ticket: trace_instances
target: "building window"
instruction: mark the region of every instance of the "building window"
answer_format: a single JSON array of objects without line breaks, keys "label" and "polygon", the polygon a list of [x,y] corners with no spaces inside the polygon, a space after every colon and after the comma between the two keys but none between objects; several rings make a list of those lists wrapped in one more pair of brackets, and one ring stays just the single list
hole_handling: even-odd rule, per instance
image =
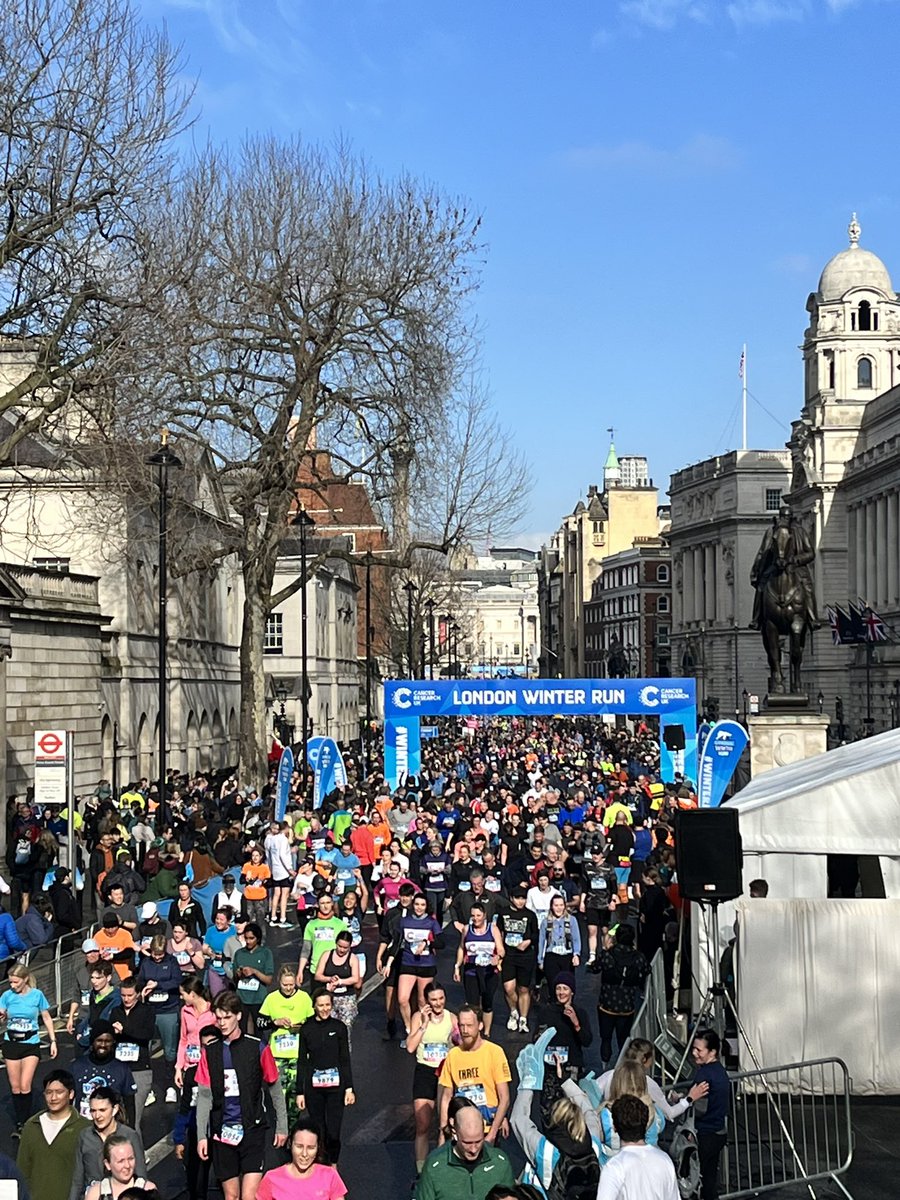
[{"label": "building window", "polygon": [[35,567],[44,570],[57,572],[63,574],[68,574],[70,567],[70,558],[66,557],[36,557],[33,561]]},{"label": "building window", "polygon": [[657,568],[657,582],[665,583],[669,581],[669,567],[665,564],[660,564]]},{"label": "building window", "polygon": [[858,325],[859,331],[870,331],[872,327],[871,320],[871,306],[868,301],[862,300],[859,305],[858,311],[859,315]]},{"label": "building window", "polygon": [[765,488],[765,510],[771,512],[776,512],[780,509],[782,496],[782,489],[778,488]]},{"label": "building window", "polygon": [[857,384],[858,388],[865,389],[872,388],[873,383],[872,360],[866,357],[859,359]]},{"label": "building window", "polygon": [[657,600],[657,611],[660,613],[669,613],[669,598],[666,596],[660,595]]},{"label": "building window", "polygon": [[513,644],[513,656],[518,658],[521,654],[521,650],[520,643],[517,642]]},{"label": "building window", "polygon": [[270,655],[283,654],[283,614],[279,612],[273,612],[267,615],[264,642],[264,653]]},{"label": "building window", "polygon": [[657,624],[657,646],[668,646],[669,642],[670,626],[667,624]]}]

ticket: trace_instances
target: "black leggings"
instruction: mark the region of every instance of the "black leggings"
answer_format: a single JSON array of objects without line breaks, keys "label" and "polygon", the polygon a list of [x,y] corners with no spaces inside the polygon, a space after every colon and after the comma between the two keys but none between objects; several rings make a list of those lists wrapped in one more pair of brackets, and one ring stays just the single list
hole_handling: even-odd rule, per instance
[{"label": "black leggings", "polygon": [[634,1013],[624,1014],[610,1014],[598,1009],[598,1020],[601,1043],[600,1056],[603,1063],[608,1063],[612,1059],[613,1051],[613,1037],[616,1036],[617,1051],[620,1052],[629,1034],[634,1018]]},{"label": "black leggings", "polygon": [[340,1086],[336,1088],[309,1088],[305,1093],[307,1110],[313,1122],[319,1129],[322,1136],[325,1155],[330,1165],[336,1165],[339,1157],[341,1146],[340,1136],[344,1111],[344,1088]]},{"label": "black leggings", "polygon": [[466,968],[463,979],[466,1002],[470,1005],[481,1008],[483,1013],[491,1013],[493,1009],[493,1003],[499,981],[499,973],[495,968],[491,967]]}]

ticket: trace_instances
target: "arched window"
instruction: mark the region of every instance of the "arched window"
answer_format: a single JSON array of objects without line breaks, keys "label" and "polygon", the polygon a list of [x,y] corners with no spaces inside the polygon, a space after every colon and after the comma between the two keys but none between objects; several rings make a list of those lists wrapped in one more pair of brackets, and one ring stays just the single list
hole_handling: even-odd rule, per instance
[{"label": "arched window", "polygon": [[668,566],[664,564],[660,564],[657,569],[657,582],[668,582],[669,578],[669,570]]},{"label": "arched window", "polygon": [[873,388],[873,383],[872,360],[866,357],[862,357],[858,362],[857,383],[858,388]]},{"label": "arched window", "polygon": [[861,331],[870,331],[872,327],[871,316],[871,306],[869,301],[863,300],[859,302],[858,315],[858,329]]}]

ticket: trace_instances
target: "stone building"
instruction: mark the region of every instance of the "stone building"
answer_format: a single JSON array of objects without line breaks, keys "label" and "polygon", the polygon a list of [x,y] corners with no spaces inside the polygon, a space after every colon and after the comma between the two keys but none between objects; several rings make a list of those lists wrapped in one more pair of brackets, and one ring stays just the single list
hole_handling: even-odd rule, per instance
[{"label": "stone building", "polygon": [[[900,630],[900,302],[884,262],[860,245],[861,230],[854,214],[849,227],[849,245],[826,264],[816,289],[807,300],[809,319],[803,342],[805,390],[803,409],[792,427],[790,500],[798,517],[803,520],[816,548],[816,588],[820,617],[827,606],[859,598],[874,607],[893,630]],[[872,732],[900,723],[900,656],[895,632],[889,643],[876,646],[868,674],[865,647],[832,646],[827,628],[817,638],[810,690],[823,691],[828,712],[840,697],[850,731],[864,732],[867,709],[872,708]]]},{"label": "stone building", "polygon": [[489,548],[485,555],[465,554],[451,569],[450,578],[458,622],[461,629],[459,662],[464,673],[475,675],[509,674],[530,675],[536,671],[541,633],[538,603],[538,552],[518,547]]},{"label": "stone building", "polygon": [[768,668],[759,632],[749,630],[755,594],[749,583],[752,566],[763,535],[777,513],[790,482],[790,454],[782,450],[741,450],[710,458],[673,474],[670,481],[671,523],[668,535],[673,569],[671,659],[673,674],[696,677],[699,706],[709,697],[718,701],[720,716],[743,714],[743,691],[762,696],[766,693]]},{"label": "stone building", "polygon": [[600,577],[607,557],[632,548],[636,538],[657,536],[660,531],[657,490],[636,457],[629,459],[629,478],[645,481],[631,485],[624,482],[618,457],[611,443],[605,463],[603,489],[590,485],[586,499],[580,499],[546,546],[542,547],[539,586],[541,624],[543,635],[540,669],[543,676],[582,677],[588,673],[589,652],[587,647],[585,607],[591,603],[595,583]]},{"label": "stone building", "polygon": [[661,537],[636,538],[632,547],[605,558],[602,573],[593,586],[591,599],[585,608],[587,674],[596,678],[629,676],[650,678],[671,675],[671,623],[672,591],[670,552],[667,544]]}]

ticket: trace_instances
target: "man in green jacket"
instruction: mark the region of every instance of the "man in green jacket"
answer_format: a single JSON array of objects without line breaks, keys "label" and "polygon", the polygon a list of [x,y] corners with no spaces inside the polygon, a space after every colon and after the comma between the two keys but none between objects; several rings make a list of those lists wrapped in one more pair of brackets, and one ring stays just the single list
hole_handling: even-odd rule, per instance
[{"label": "man in green jacket", "polygon": [[80,1133],[91,1124],[79,1115],[73,1106],[76,1089],[75,1081],[70,1072],[56,1068],[47,1075],[43,1088],[46,1111],[30,1118],[23,1128],[17,1158],[17,1165],[27,1181],[33,1196],[42,1200],[68,1200]]},{"label": "man in green jacket", "polygon": [[479,1110],[473,1106],[459,1109],[455,1117],[456,1139],[438,1148],[426,1160],[416,1190],[416,1200],[483,1200],[495,1185],[514,1186],[515,1178],[507,1155],[486,1142],[483,1118]]}]

